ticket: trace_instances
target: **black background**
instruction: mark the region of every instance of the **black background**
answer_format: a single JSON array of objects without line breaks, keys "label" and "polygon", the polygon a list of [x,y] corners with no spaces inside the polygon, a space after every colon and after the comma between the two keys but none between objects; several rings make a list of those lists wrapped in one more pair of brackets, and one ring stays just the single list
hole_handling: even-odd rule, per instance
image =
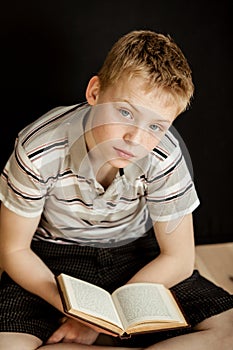
[{"label": "black background", "polygon": [[12,150],[17,132],[49,109],[57,106],[75,104],[85,100],[85,88],[90,77],[98,71],[108,50],[117,39],[128,31],[136,29],[150,29],[171,35],[182,49],[191,65],[196,90],[192,106],[176,120],[174,125],[189,151],[192,162],[194,178],[201,204],[194,214],[194,219],[196,243],[216,243],[232,241],[232,233],[233,219],[231,199],[232,191],[232,174],[230,169],[232,162],[232,49],[232,30],[230,1],[154,0],[83,1],[67,0],[27,1],[10,1],[0,7],[1,75],[1,109],[0,144],[1,150],[0,165],[2,169]]}]

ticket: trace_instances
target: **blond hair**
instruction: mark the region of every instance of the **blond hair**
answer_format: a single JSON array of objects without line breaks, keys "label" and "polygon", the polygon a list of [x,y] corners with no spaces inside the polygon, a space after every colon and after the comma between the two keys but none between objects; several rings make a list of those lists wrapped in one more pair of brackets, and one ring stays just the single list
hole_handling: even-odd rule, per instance
[{"label": "blond hair", "polygon": [[194,89],[190,67],[184,55],[181,50],[170,36],[158,33],[148,30],[136,30],[130,32],[119,39],[113,46],[107,55],[102,67],[98,72],[98,76],[100,80],[101,91],[103,91],[108,87],[117,83],[124,73],[130,79],[136,76],[144,78],[146,82],[147,89],[150,90],[156,88],[162,92],[166,92],[178,101],[182,111],[188,107],[192,98]]}]

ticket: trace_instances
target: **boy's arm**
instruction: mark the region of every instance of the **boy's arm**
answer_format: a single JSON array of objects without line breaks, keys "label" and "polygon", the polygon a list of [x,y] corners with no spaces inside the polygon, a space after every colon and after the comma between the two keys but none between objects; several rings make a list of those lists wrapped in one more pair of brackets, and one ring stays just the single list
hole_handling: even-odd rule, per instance
[{"label": "boy's arm", "polygon": [[127,283],[140,282],[145,282],[143,281],[161,283],[169,288],[183,280],[191,275],[194,267],[195,252],[193,226],[192,214],[188,214],[182,218],[169,222],[160,222],[154,223],[154,229],[160,248],[160,255],[145,266],[134,275]]},{"label": "boy's arm", "polygon": [[56,285],[53,274],[37,255],[30,248],[32,238],[41,217],[32,218],[28,218],[20,216],[11,211],[1,204],[0,217],[0,259],[2,267],[10,276],[13,280],[25,289],[39,296],[47,301],[58,309],[62,311],[62,305]]}]

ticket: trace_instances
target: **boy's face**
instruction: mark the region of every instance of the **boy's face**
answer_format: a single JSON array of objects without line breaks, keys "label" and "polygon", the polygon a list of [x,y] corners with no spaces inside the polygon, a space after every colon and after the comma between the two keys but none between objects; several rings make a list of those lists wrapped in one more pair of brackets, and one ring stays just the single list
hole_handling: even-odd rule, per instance
[{"label": "boy's face", "polygon": [[144,88],[144,81],[140,78],[134,78],[129,81],[123,79],[113,87],[109,87],[106,91],[99,93],[99,80],[95,76],[87,88],[87,99],[92,108],[86,129],[87,130],[86,137],[87,146],[91,154],[95,157],[102,158],[103,163],[108,162],[113,168],[123,168],[131,162],[137,162],[137,160],[144,157],[157,146],[161,139],[176,117],[178,108],[177,104],[169,99],[168,95],[160,94],[156,91],[146,92]]}]

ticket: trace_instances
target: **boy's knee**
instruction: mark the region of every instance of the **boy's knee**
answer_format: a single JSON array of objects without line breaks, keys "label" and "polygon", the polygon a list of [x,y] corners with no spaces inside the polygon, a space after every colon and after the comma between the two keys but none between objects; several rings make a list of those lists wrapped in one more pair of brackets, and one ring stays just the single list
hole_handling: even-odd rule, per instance
[{"label": "boy's knee", "polygon": [[213,333],[213,337],[220,345],[221,343],[221,349],[233,349],[233,331],[232,333],[233,327],[233,309],[229,310],[221,313],[215,316],[213,316],[205,320],[197,325],[194,329],[198,331],[210,331]]}]

